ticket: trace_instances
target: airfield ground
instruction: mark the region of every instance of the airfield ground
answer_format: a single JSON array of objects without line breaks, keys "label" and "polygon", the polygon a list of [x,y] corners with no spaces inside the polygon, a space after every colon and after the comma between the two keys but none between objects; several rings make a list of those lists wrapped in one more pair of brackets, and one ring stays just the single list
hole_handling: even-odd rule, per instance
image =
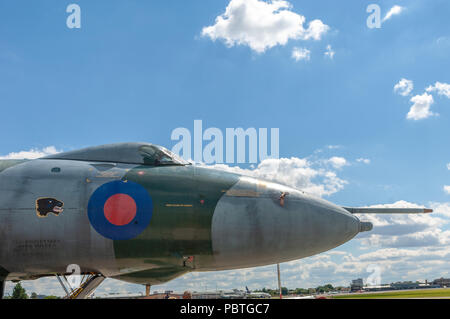
[{"label": "airfield ground", "polygon": [[450,299],[450,288],[440,288],[436,289],[420,289],[397,291],[371,292],[355,293],[347,294],[343,294],[331,296],[331,298],[336,299]]}]

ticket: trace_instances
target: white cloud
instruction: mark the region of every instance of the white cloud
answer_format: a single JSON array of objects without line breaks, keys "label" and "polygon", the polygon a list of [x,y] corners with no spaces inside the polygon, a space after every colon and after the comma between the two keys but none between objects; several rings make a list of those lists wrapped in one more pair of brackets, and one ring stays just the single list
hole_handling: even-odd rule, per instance
[{"label": "white cloud", "polygon": [[369,239],[370,245],[374,246],[406,248],[409,247],[422,247],[439,246],[448,245],[450,242],[450,231],[443,231],[439,229],[429,229],[425,231],[416,232],[409,234],[394,236],[386,236],[374,235]]},{"label": "white cloud", "polygon": [[60,152],[62,152],[57,150],[54,146],[49,146],[42,149],[31,149],[27,151],[25,151],[13,152],[6,155],[0,156],[0,159],[34,159],[49,155],[55,154]]},{"label": "white cloud", "polygon": [[371,162],[371,160],[369,159],[363,158],[359,158],[355,161],[366,164],[370,164]]},{"label": "white cloud", "polygon": [[440,95],[443,95],[447,97],[448,98],[450,98],[450,84],[438,82],[437,81],[433,87],[433,85],[429,86],[426,90],[428,92],[437,92],[439,96]]},{"label": "white cloud", "polygon": [[[436,92],[440,96],[445,96],[450,99],[450,84],[437,82],[433,85],[431,85],[426,88],[426,92],[421,95],[416,95],[412,97],[410,101],[413,103],[408,114],[407,113],[407,118],[413,120],[417,120],[424,119],[437,114],[430,111],[430,106],[434,103],[434,99],[432,93]],[[394,87],[394,92],[395,92],[403,96],[408,96],[412,91],[414,87],[413,81],[402,78]]]},{"label": "white cloud", "polygon": [[292,52],[292,58],[296,61],[304,60],[309,61],[310,59],[310,50],[303,48],[294,47],[294,48]]},{"label": "white cloud", "polygon": [[433,96],[426,93],[423,93],[425,94],[413,96],[410,101],[414,103],[413,104],[409,111],[407,115],[407,119],[416,120],[424,119],[436,114],[430,111],[430,107],[434,102]]},{"label": "white cloud", "polygon": [[299,38],[305,40],[311,39],[316,40],[320,40],[323,35],[329,30],[329,26],[323,23],[321,20],[315,19],[309,23],[309,27],[304,32],[303,30],[303,35]]},{"label": "white cloud", "polygon": [[433,210],[433,215],[439,215],[450,218],[450,203],[446,202],[448,203],[431,202],[429,205]]},{"label": "white cloud", "polygon": [[[359,259],[363,261],[378,261],[382,260],[399,261],[400,258],[405,259],[415,258],[430,257],[430,255],[434,255],[434,257],[441,255],[438,253],[433,253],[426,249],[418,249],[414,250],[410,249],[385,248],[384,249],[380,249],[373,252],[368,253],[360,255]],[[445,250],[444,253],[448,253]]]},{"label": "white cloud", "polygon": [[334,50],[333,52],[331,45],[327,45],[326,51],[325,51],[324,55],[329,58],[332,59],[334,58],[335,52]]},{"label": "white cloud", "polygon": [[393,17],[393,16],[398,15],[405,10],[405,8],[398,5],[394,5],[388,12],[384,18],[383,17],[383,22],[387,21],[388,20]]},{"label": "white cloud", "polygon": [[450,170],[450,163],[447,164],[447,169]]},{"label": "white cloud", "polygon": [[299,158],[293,157],[291,158],[269,159],[264,160],[254,169],[243,169],[237,166],[233,167],[223,164],[216,164],[208,167],[229,171],[240,174],[272,181],[287,185],[311,194],[322,197],[331,195],[343,189],[347,182],[337,176],[335,172],[327,167],[330,163],[335,169],[341,168],[347,163],[345,159],[339,158],[324,160],[319,159],[314,161],[304,158]]},{"label": "white cloud", "polygon": [[446,185],[443,187],[445,192],[450,195],[450,186],[448,185]]},{"label": "white cloud", "polygon": [[403,96],[408,96],[412,91],[414,87],[413,81],[403,78],[394,86],[394,92],[395,92]]},{"label": "white cloud", "polygon": [[[373,230],[368,233],[362,233],[357,237],[361,239],[362,246],[373,247],[435,247],[450,244],[450,232],[440,229],[450,221],[446,217],[450,216],[450,207],[449,203],[430,203],[429,205],[435,212],[431,214],[366,214],[359,215],[360,219],[372,222],[374,226]],[[374,205],[368,207],[381,208],[391,207],[402,208],[419,208],[424,206],[404,201],[399,201],[391,204]]]},{"label": "white cloud", "polygon": [[330,158],[327,162],[332,165],[335,169],[340,169],[345,166],[349,164],[348,163],[346,159],[342,157],[335,157],[337,156]]},{"label": "white cloud", "polygon": [[285,45],[290,39],[297,40],[309,40],[307,39],[319,40],[330,28],[319,20],[314,20],[310,22],[307,28],[304,27],[305,17],[290,10],[292,7],[289,2],[276,0],[268,2],[259,0],[231,0],[228,5],[224,13],[216,18],[214,25],[204,27],[202,31],[202,36],[208,37],[214,41],[221,38],[227,46],[242,45],[246,45],[256,52],[261,53],[268,49],[278,45]]}]

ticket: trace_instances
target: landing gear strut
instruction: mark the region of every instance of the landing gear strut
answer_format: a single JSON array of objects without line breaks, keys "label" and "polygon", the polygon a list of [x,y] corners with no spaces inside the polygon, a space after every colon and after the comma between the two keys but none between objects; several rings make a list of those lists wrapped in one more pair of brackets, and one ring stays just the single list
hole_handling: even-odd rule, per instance
[{"label": "landing gear strut", "polygon": [[82,276],[80,286],[77,288],[72,288],[67,279],[65,275],[62,276],[56,275],[57,278],[66,293],[65,299],[87,299],[102,282],[106,278],[99,274],[86,274]]}]

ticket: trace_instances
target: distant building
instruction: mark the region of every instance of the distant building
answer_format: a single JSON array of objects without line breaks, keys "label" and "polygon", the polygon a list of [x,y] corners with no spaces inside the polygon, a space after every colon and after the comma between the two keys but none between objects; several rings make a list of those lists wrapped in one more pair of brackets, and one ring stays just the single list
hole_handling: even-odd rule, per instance
[{"label": "distant building", "polygon": [[192,295],[192,299],[221,299],[221,293],[220,291],[218,292],[193,292]]},{"label": "distant building", "polygon": [[433,280],[433,285],[437,285],[441,287],[450,287],[450,278],[441,278]]},{"label": "distant building", "polygon": [[393,283],[391,284],[391,288],[397,290],[412,289],[416,289],[420,288],[420,283],[418,282],[406,281],[404,282],[399,282]]},{"label": "distant building", "polygon": [[[153,293],[148,296],[144,296],[138,299],[165,299],[167,298],[167,294],[165,293]],[[173,294],[169,294],[169,299],[182,299],[182,294],[181,294],[171,293]]]},{"label": "distant building", "polygon": [[381,291],[392,290],[392,288],[390,284],[385,284],[383,285],[378,285],[366,286],[364,287],[364,291]]},{"label": "distant building", "polygon": [[352,280],[352,282],[350,286],[350,291],[358,291],[363,289],[363,279],[359,278],[359,279]]}]

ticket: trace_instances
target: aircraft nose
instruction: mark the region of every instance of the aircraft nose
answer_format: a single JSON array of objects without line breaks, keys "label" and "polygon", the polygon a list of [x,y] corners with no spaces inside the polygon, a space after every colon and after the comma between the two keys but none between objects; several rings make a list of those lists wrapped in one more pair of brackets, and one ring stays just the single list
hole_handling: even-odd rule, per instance
[{"label": "aircraft nose", "polygon": [[342,208],[324,200],[309,196],[299,191],[279,184],[264,182],[243,176],[238,183],[225,193],[218,203],[214,213],[212,225],[212,241],[214,255],[217,265],[236,268],[270,264],[303,258],[334,248],[344,243],[352,238],[366,227],[360,223],[359,219]]}]

